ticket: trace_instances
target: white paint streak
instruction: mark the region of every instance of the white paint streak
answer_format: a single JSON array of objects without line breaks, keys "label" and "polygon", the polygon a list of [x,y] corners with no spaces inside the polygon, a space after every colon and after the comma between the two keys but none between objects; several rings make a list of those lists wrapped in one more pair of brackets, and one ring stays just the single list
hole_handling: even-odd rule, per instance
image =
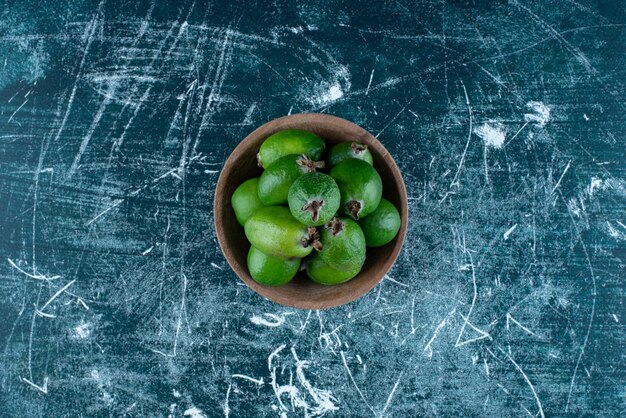
[{"label": "white paint streak", "polygon": [[513,233],[516,228],[517,228],[518,224],[517,223],[514,225],[506,231],[503,235],[504,240],[508,240],[509,236]]},{"label": "white paint streak", "polygon": [[[232,45],[231,36],[234,32],[227,28],[220,46],[220,56],[215,71],[213,83],[205,105],[200,125],[194,143],[191,154],[193,156],[197,155],[197,149],[204,130],[216,112],[220,102],[220,97],[222,88],[225,81],[232,58]],[[187,141],[185,145],[180,165],[181,169],[184,167],[187,156]]]},{"label": "white paint streak", "polygon": [[113,203],[109,207],[102,211],[93,218],[86,223],[85,226],[89,226],[108,212],[113,209],[120,205],[120,204],[124,202],[124,199],[117,199],[113,201]]},{"label": "white paint streak", "polygon": [[281,397],[281,393],[280,388],[277,382],[276,371],[276,367],[273,367],[273,359],[279,355],[279,353],[287,346],[284,344],[276,348],[268,357],[268,369],[270,372],[270,376],[271,380],[270,383],[280,406],[283,410],[287,409],[282,402]]},{"label": "white paint streak", "polygon": [[537,124],[542,127],[548,123],[550,119],[550,108],[541,102],[537,101],[529,101],[526,105],[531,112],[524,115],[525,122],[533,122]]},{"label": "white paint streak", "polygon": [[178,312],[178,316],[174,338],[173,348],[171,353],[166,353],[162,351],[158,350],[151,349],[154,353],[159,354],[165,357],[177,357],[177,350],[178,340],[182,323],[182,317],[185,312],[186,308],[185,302],[186,298],[187,278],[185,274],[182,274],[182,293],[180,306]]},{"label": "white paint streak", "polygon": [[55,293],[40,309],[40,311],[42,311],[51,303],[62,293],[68,288],[76,281],[74,280],[73,280],[69,282]]},{"label": "white paint streak", "polygon": [[198,408],[194,406],[192,406],[192,407],[184,411],[183,415],[185,416],[189,416],[192,418],[206,418],[206,415],[204,415],[203,411]]},{"label": "white paint streak", "polygon": [[13,117],[17,114],[28,101],[28,99],[26,99],[13,113],[7,122],[8,125],[11,121],[12,121]]},{"label": "white paint streak", "polygon": [[136,104],[133,114],[129,119],[123,130],[123,131],[120,137],[116,139],[113,146],[116,151],[119,151],[124,141],[125,136],[129,129],[142,107],[142,106],[149,96],[152,86],[149,86],[144,92],[142,96]]},{"label": "white paint streak", "polygon": [[428,358],[432,358],[433,353],[432,346],[433,343],[441,331],[442,328],[448,323],[448,319],[456,312],[456,308],[447,314],[445,318],[438,324],[431,338],[426,345],[423,351]]},{"label": "white paint streak", "polygon": [[263,385],[264,383],[263,378],[259,379],[256,379],[246,375],[238,374],[234,374],[233,373],[232,378],[241,378],[252,382],[258,385]]},{"label": "white paint streak", "polygon": [[67,104],[65,113],[55,137],[54,142],[58,141],[63,131],[71,111],[78,85],[79,80],[91,45],[93,41],[95,32],[98,26],[98,19],[101,13],[104,2],[100,2],[97,13],[95,13],[90,23],[86,25],[84,37],[86,42],[82,57],[77,69],[75,82]]},{"label": "white paint streak", "polygon": [[596,177],[592,177],[590,185],[588,186],[587,191],[590,197],[593,196],[596,191],[597,190],[601,190],[603,185],[603,180]]},{"label": "white paint streak", "polygon": [[308,367],[309,361],[304,361],[299,359],[294,348],[292,346],[291,351],[296,363],[296,375],[299,382],[305,389],[317,405],[310,410],[310,413],[314,416],[322,416],[331,411],[337,410],[339,408],[334,403],[338,401],[333,396],[331,391],[315,388],[305,376],[304,371]]},{"label": "white paint streak", "polygon": [[343,351],[340,351],[340,355],[345,368],[349,376],[349,377],[364,403],[373,414],[376,415],[375,412],[365,398],[362,392],[356,383],[348,365]]},{"label": "white paint streak", "polygon": [[399,375],[391,391],[388,396],[387,400],[380,414],[381,417],[384,416],[387,409],[391,403],[391,402],[400,382],[404,374],[405,369],[403,369],[401,373]]},{"label": "white paint streak", "polygon": [[343,97],[344,93],[339,82],[330,86],[327,91],[324,92],[314,100],[319,104],[327,104],[335,101]]},{"label": "white paint streak", "polygon": [[230,416],[230,407],[229,403],[230,395],[232,388],[232,383],[230,383],[227,389],[223,409],[225,418],[229,418]]},{"label": "white paint streak", "polygon": [[11,259],[7,259],[7,260],[11,266],[28,277],[35,279],[35,280],[50,281],[60,278],[61,276],[56,275],[54,276],[48,276],[40,274],[32,274],[28,273],[15,264]]},{"label": "white paint streak", "polygon": [[374,73],[374,69],[372,69],[372,70],[367,87],[365,93],[365,95],[368,95],[369,91],[373,78]]},{"label": "white paint streak", "polygon": [[242,124],[246,125],[254,123],[253,122],[252,116],[255,109],[257,105],[256,101],[255,103],[254,103],[250,106],[246,112],[244,119],[242,122]]},{"label": "white paint streak", "polygon": [[35,314],[41,317],[50,318],[56,318],[56,315],[46,313],[39,310],[40,309],[35,309]]},{"label": "white paint streak", "polygon": [[[464,150],[458,166],[457,171],[450,185],[450,189],[454,186],[460,186],[459,180],[459,176],[462,169],[470,142],[473,130],[473,115],[468,94],[465,85],[461,80],[461,83],[464,93],[468,110],[469,118],[469,124],[468,135]],[[450,192],[447,192],[445,196],[441,199],[440,203],[441,203]]]},{"label": "white paint streak", "polygon": [[472,343],[486,338],[487,339],[492,340],[490,334],[480,329],[470,322],[467,317],[466,317],[461,314],[458,314],[465,320],[464,325],[467,325],[471,329],[478,333],[478,336],[459,342],[461,335],[466,334],[463,331],[459,336],[455,345],[456,348],[460,347],[464,345]]},{"label": "white paint streak", "polygon": [[390,126],[394,123],[397,118],[402,114],[411,103],[414,99],[412,97],[407,104],[403,107],[401,109],[393,118],[391,118],[390,122],[385,125],[375,136],[377,138]]},{"label": "white paint streak", "polygon": [[483,140],[486,147],[490,147],[498,149],[501,149],[505,141],[506,137],[506,132],[502,124],[495,122],[491,121],[486,123],[485,123],[480,126],[475,128],[473,132]]},{"label": "white paint streak", "polygon": [[48,382],[48,377],[44,377],[43,383],[41,386],[37,385],[30,380],[22,377],[22,381],[26,383],[44,394],[47,394],[48,392],[47,386]]},{"label": "white paint streak", "polygon": [[[67,176],[70,179],[78,168],[83,155],[86,150],[89,143],[94,134],[95,130],[99,123],[111,99],[107,96],[102,102],[86,134],[83,138],[73,162],[68,171]],[[117,87],[117,84],[111,84],[109,88],[109,94],[113,95]]]},{"label": "white paint streak", "polygon": [[[280,410],[279,414],[286,417],[288,411],[295,412],[296,408],[302,409],[303,415],[309,417],[324,416],[327,412],[337,410],[336,400],[330,391],[316,388],[311,383],[305,375],[304,370],[308,368],[309,362],[300,360],[297,355],[294,348],[290,349],[295,362],[296,369],[295,373],[299,384],[305,389],[306,393],[304,393],[293,383],[293,372],[289,370],[289,379],[288,384],[279,384],[277,380],[277,372],[278,366],[274,365],[274,361],[285,347],[284,343],[271,353],[268,357],[268,368],[270,372],[270,383],[274,392],[279,406],[271,405],[274,411]],[[291,409],[282,401],[282,395],[288,395],[291,407]],[[307,394],[314,402],[313,406],[307,400]],[[285,372],[286,364],[283,364],[281,374]],[[225,402],[225,411],[227,410]],[[227,399],[229,395],[227,392]]]},{"label": "white paint streak", "polygon": [[509,360],[522,375],[524,379],[530,388],[538,406],[540,417],[545,418],[545,415],[542,406],[542,404],[533,385],[528,377],[521,367],[514,361],[512,357],[499,347],[499,349]]},{"label": "white paint streak", "polygon": [[562,180],[569,169],[570,168],[571,160],[567,163],[567,164],[564,170],[550,194],[551,197],[557,189],[561,183]]},{"label": "white paint streak", "polygon": [[[622,240],[626,240],[626,233],[620,231],[614,228],[612,224],[607,220],[606,223],[608,228],[608,232],[610,236],[616,239]],[[618,220],[617,223],[621,225],[621,224]]]},{"label": "white paint streak", "polygon": [[[579,229],[572,216],[571,212],[568,211],[569,216],[572,224],[575,229],[584,253],[591,277],[592,291],[592,298],[591,311],[586,333],[580,351],[572,377],[568,394],[565,410],[567,414],[571,397],[578,369],[586,348],[589,339],[595,315],[597,288],[597,283],[595,273],[589,255],[587,248],[582,237]],[[563,199],[562,194],[561,197]]]},{"label": "white paint streak", "polygon": [[[473,293],[472,301],[466,317],[460,314],[464,321],[456,341],[455,346],[456,348],[485,338],[491,339],[490,335],[473,325],[469,320],[475,306],[478,297],[475,269],[475,265],[473,262],[472,251],[466,248],[465,243],[465,233],[463,233],[463,252],[469,257],[472,275]],[[480,336],[461,342],[461,338],[464,336],[465,330],[468,325],[474,330],[479,333]]]},{"label": "white paint streak", "polygon": [[386,276],[385,274],[384,279],[394,283],[400,286],[404,287],[409,288],[410,286],[404,283],[398,281],[387,275]]},{"label": "white paint streak", "polygon": [[[328,60],[334,63],[328,68],[331,73],[329,78],[318,82],[314,85],[305,89],[303,98],[317,108],[320,108],[331,104],[342,98],[349,91],[351,86],[350,77],[350,73],[346,67],[338,63],[327,53]],[[311,42],[311,43],[321,50],[319,46]]]},{"label": "white paint streak", "polygon": [[285,321],[284,317],[275,315],[270,313],[264,313],[265,318],[260,316],[255,315],[250,318],[250,320],[253,324],[269,327],[278,327],[284,323]]},{"label": "white paint streak", "polygon": [[84,322],[74,328],[75,336],[80,339],[84,339],[88,337],[91,334],[90,325],[89,323],[84,323]]},{"label": "white paint streak", "polygon": [[514,323],[516,325],[521,329],[527,333],[536,337],[538,337],[537,335],[514,318],[512,316],[509,312],[506,315],[506,323],[507,331],[510,327],[510,322]]}]

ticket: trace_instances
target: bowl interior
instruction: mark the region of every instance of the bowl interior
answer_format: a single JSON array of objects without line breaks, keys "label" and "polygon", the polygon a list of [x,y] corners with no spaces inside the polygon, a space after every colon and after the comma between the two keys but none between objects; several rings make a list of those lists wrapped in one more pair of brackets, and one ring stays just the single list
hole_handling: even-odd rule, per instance
[{"label": "bowl interior", "polygon": [[[404,241],[407,224],[407,199],[405,186],[398,168],[388,152],[377,139],[360,127],[346,120],[334,116],[319,114],[297,114],[276,119],[256,129],[237,146],[225,164],[217,184],[214,207],[215,215],[214,219],[218,241],[227,261],[238,276],[249,286],[260,294],[273,301],[288,306],[305,309],[322,309],[341,305],[352,301],[367,293],[382,279],[397,257]],[[325,286],[317,284],[308,279],[304,271],[299,272],[295,278],[286,285],[279,287],[270,287],[259,284],[252,279],[247,270],[247,255],[250,245],[245,236],[243,227],[237,223],[231,204],[231,197],[234,191],[243,181],[260,175],[262,171],[257,165],[256,156],[262,142],[270,135],[283,129],[301,129],[314,132],[325,140],[328,149],[336,143],[344,141],[358,141],[367,145],[373,154],[374,166],[381,176],[383,183],[383,197],[389,200],[398,208],[402,221],[400,231],[394,240],[383,247],[375,248],[367,248],[366,262],[361,271],[356,277],[346,283],[334,286]]]}]

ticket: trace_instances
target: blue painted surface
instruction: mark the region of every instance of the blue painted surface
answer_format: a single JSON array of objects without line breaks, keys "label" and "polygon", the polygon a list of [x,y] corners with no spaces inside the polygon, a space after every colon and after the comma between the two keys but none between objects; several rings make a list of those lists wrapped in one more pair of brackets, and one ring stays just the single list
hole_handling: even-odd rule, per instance
[{"label": "blue painted surface", "polygon": [[[624,276],[626,230],[625,131],[625,5],[608,1],[522,1],[340,2],[251,2],[246,6],[223,2],[13,2],[0,16],[0,416],[522,416],[623,416],[626,411]],[[387,279],[362,299],[339,309],[300,312],[268,302],[241,284],[222,258],[212,226],[212,197],[221,166],[237,143],[257,126],[283,114],[320,111],[350,119],[377,135],[400,164],[410,196],[410,225],[404,250]]]}]

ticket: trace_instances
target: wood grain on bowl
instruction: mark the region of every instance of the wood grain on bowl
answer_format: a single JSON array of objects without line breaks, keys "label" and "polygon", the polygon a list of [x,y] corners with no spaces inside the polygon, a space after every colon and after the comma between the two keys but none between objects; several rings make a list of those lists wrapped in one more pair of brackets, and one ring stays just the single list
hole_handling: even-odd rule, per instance
[{"label": "wood grain on bowl", "polygon": [[[342,118],[328,115],[311,113],[286,116],[270,121],[249,134],[234,150],[223,167],[216,187],[214,199],[214,221],[218,242],[227,261],[238,277],[259,294],[273,301],[287,306],[304,309],[323,309],[342,305],[353,301],[366,294],[382,280],[397,258],[404,242],[408,219],[408,204],[406,190],[400,171],[389,153],[375,137],[359,126]],[[323,286],[310,281],[303,270],[288,284],[280,287],[272,287],[261,285],[254,281],[248,272],[246,260],[250,245],[245,236],[243,228],[238,223],[231,205],[231,197],[236,188],[244,181],[260,175],[262,171],[257,165],[256,156],[261,144],[270,134],[287,129],[301,129],[314,132],[325,140],[328,149],[338,142],[349,141],[357,141],[367,145],[372,153],[375,167],[383,180],[383,196],[397,207],[401,217],[401,227],[396,237],[387,245],[376,248],[368,248],[366,261],[360,273],[353,279],[343,284],[334,286]]]}]

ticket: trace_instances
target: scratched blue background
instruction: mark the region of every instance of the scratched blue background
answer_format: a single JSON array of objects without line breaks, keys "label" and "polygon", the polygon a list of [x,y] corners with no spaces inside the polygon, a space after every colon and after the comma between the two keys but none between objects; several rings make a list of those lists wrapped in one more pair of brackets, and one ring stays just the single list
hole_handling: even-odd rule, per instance
[{"label": "scratched blue background", "polygon": [[[623,1],[433,1],[419,2],[257,1],[244,5],[226,1],[101,1],[1,2],[0,19],[0,416],[189,416],[193,417],[308,416],[624,416],[626,412],[625,290],[626,226],[626,15]],[[409,191],[410,225],[401,257],[384,281],[365,297],[349,305],[326,311],[299,311],[268,302],[244,286],[229,269],[217,245],[212,225],[212,194],[223,163],[237,143],[255,127],[280,115],[309,111],[326,112],[350,119],[377,135],[400,165]]]}]

